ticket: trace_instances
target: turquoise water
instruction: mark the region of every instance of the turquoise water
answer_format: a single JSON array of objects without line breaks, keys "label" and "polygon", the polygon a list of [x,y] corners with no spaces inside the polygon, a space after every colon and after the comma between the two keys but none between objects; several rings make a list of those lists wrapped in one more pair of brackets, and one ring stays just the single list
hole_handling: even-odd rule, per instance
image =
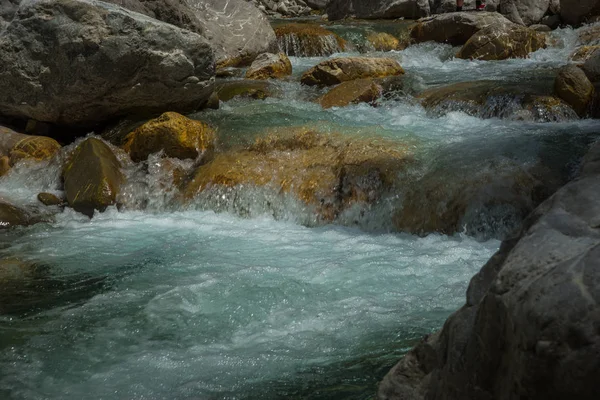
[{"label": "turquoise water", "polygon": [[[435,177],[448,184],[448,194],[464,191],[464,177],[486,177],[496,189],[504,175],[542,165],[561,180],[575,175],[579,157],[600,132],[597,121],[587,120],[556,123],[475,118],[459,111],[435,116],[426,112],[409,94],[440,84],[479,79],[493,79],[548,87],[557,68],[565,63],[575,41],[574,31],[558,31],[559,46],[535,53],[530,59],[486,63],[454,60],[452,47],[427,43],[385,55],[398,58],[407,72],[407,91],[382,101],[378,107],[359,105],[325,111],[311,101],[323,91],[304,88],[293,80],[273,83],[279,94],[264,101],[236,99],[222,105],[221,109],[195,115],[217,127],[221,149],[242,146],[276,128],[307,127],[354,137],[380,139],[410,145],[418,163],[400,175],[389,198],[355,216],[346,216],[326,225],[315,223],[313,211],[291,196],[283,196],[263,188],[243,187],[199,197],[191,207],[177,207],[164,189],[156,156],[144,168],[123,160],[128,181],[121,212],[113,208],[91,219],[67,210],[45,223],[0,234],[0,256],[30,261],[38,266],[32,279],[13,283],[17,295],[0,296],[3,313],[0,317],[0,399],[368,399],[373,397],[378,379],[421,337],[440,328],[447,316],[463,304],[467,283],[499,246],[498,239],[520,223],[519,216],[508,210],[470,208],[461,234],[420,236],[393,232],[390,215],[406,191],[415,191]],[[41,190],[60,194],[59,161],[38,165],[20,165],[0,181],[1,197],[37,208],[35,197]],[[321,58],[292,58],[295,78]],[[428,193],[423,194],[423,208],[428,206]]]}]

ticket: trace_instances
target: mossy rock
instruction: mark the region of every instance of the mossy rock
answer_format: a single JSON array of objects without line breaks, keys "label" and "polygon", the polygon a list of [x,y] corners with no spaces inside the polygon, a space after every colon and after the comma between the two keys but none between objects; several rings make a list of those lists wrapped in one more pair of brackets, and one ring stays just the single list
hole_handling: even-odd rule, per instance
[{"label": "mossy rock", "polygon": [[17,226],[25,226],[31,224],[32,222],[31,218],[27,212],[13,205],[6,202],[0,200],[0,229],[4,229],[11,228]]},{"label": "mossy rock", "polygon": [[340,107],[344,107],[351,104],[363,103],[375,104],[376,100],[380,98],[382,94],[382,87],[376,83],[371,79],[359,79],[355,80],[344,82],[336,86],[317,100],[323,108]]},{"label": "mossy rock", "polygon": [[546,47],[546,36],[543,34],[519,25],[509,25],[497,26],[493,25],[484,28],[475,33],[465,44],[457,54],[458,58],[466,59],[487,60],[502,60],[512,58],[524,58],[528,57],[530,53]]},{"label": "mossy rock", "polygon": [[22,160],[44,161],[54,157],[61,148],[60,144],[55,140],[51,138],[43,136],[35,136],[23,134],[6,127],[0,125],[0,151],[10,158],[10,164],[13,165]]},{"label": "mossy rock", "polygon": [[131,157],[134,162],[144,161],[151,154],[163,151],[166,156],[182,159],[196,158],[205,151],[213,149],[215,138],[215,131],[202,121],[193,120],[174,112],[166,112],[160,116],[147,122],[136,129],[127,136],[122,147]]},{"label": "mossy rock", "polygon": [[125,179],[120,169],[121,165],[111,148],[101,140],[94,138],[88,138],[78,145],[63,171],[64,188],[68,205],[77,211],[92,217],[95,210],[104,211],[108,206],[115,205],[121,187]]},{"label": "mossy rock", "polygon": [[243,98],[249,98],[262,100],[273,95],[273,92],[269,83],[265,81],[247,80],[235,80],[233,81],[228,81],[217,84],[215,90],[220,100],[226,102],[236,97]]},{"label": "mossy rock", "polygon": [[274,29],[277,39],[279,50],[290,56],[308,57],[325,56],[344,51],[346,47],[346,42],[338,35],[316,24],[308,24],[293,23],[279,26]]},{"label": "mossy rock", "polygon": [[289,193],[305,204],[314,207],[320,220],[331,221],[342,211],[357,203],[366,204],[375,202],[384,191],[389,189],[398,172],[413,158],[407,146],[366,139],[352,139],[333,134],[325,134],[306,129],[294,129],[287,128],[282,132],[278,132],[259,139],[247,149],[227,152],[216,155],[213,160],[197,169],[192,180],[184,190],[184,196],[189,202],[198,194],[208,189],[217,187],[233,187],[240,185],[266,186],[281,194]]},{"label": "mossy rock", "polygon": [[396,59],[390,58],[356,57],[342,57],[325,60],[304,73],[301,79],[302,83],[308,85],[324,85],[329,86],[356,79],[373,78],[377,78],[404,74],[404,71]]},{"label": "mossy rock", "polygon": [[288,57],[283,53],[274,54],[268,53],[264,53],[257,57],[248,70],[246,74],[246,79],[259,80],[281,78],[291,75],[292,71],[292,66]]},{"label": "mossy rock", "polygon": [[368,35],[367,35],[366,39],[373,47],[376,51],[385,51],[383,52],[402,50],[406,47],[406,43],[402,43],[399,39],[388,33],[382,32],[374,32]]}]

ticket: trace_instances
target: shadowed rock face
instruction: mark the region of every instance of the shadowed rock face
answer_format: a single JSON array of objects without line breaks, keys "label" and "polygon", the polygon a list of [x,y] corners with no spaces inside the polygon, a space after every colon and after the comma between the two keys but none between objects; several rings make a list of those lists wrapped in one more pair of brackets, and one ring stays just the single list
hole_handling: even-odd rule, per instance
[{"label": "shadowed rock face", "polygon": [[560,0],[560,16],[565,23],[575,25],[585,22],[585,20],[591,17],[600,15],[600,0]]},{"label": "shadowed rock face", "polygon": [[417,19],[429,15],[430,11],[429,0],[372,0],[368,1],[362,0],[331,0],[327,6],[326,10],[330,20],[337,20],[352,16],[365,19],[392,19],[401,17],[411,19]]},{"label": "shadowed rock face", "polygon": [[447,320],[442,331],[425,339],[388,373],[379,386],[379,399],[514,399],[547,400],[572,399],[593,400],[600,391],[600,329],[600,208],[600,200],[597,195],[600,188],[600,146],[596,145],[588,154],[580,178],[566,185],[534,211],[528,218],[520,237],[504,242],[499,250],[472,280],[467,291],[466,304]]},{"label": "shadowed rock face", "polygon": [[112,118],[141,111],[156,112],[167,109],[184,111],[198,108],[208,99],[213,90],[214,60],[209,44],[199,35],[107,3],[91,0],[45,0],[24,3],[0,38],[0,114],[17,118],[31,119],[76,127],[89,127]]}]

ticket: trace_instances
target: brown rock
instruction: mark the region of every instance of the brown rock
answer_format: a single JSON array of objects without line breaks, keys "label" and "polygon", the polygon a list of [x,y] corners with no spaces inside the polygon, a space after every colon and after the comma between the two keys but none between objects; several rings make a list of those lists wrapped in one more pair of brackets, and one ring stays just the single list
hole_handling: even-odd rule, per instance
[{"label": "brown rock", "polygon": [[134,162],[146,160],[149,155],[163,150],[166,156],[183,159],[196,157],[204,152],[213,148],[215,137],[215,131],[201,121],[193,120],[174,112],[166,112],[159,117],[149,121],[136,129],[128,135],[122,148],[129,154]]},{"label": "brown rock", "polygon": [[0,229],[4,229],[11,228],[16,226],[20,226],[29,225],[32,221],[29,215],[23,210],[15,206],[4,201],[0,200]]},{"label": "brown rock", "polygon": [[0,177],[6,175],[10,170],[11,169],[10,160],[8,156],[1,156],[0,159]]},{"label": "brown rock", "polygon": [[371,79],[358,79],[355,80],[344,82],[336,86],[320,98],[318,100],[323,108],[342,107],[352,104],[364,102],[372,104],[382,95],[382,87],[376,83]]},{"label": "brown rock", "polygon": [[60,144],[53,139],[42,136],[31,136],[16,132],[6,127],[0,126],[0,153],[3,153],[10,158],[10,166],[21,160],[29,160],[42,161],[52,158],[61,148]]},{"label": "brown rock", "polygon": [[264,53],[257,57],[248,70],[246,74],[247,79],[261,80],[273,78],[281,78],[292,74],[292,66],[288,57],[283,53],[274,54],[268,53]]},{"label": "brown rock", "polygon": [[310,57],[319,56],[325,56],[344,51],[345,47],[345,42],[341,37],[334,33],[315,24],[308,24],[290,23],[275,28],[279,50],[290,56]]},{"label": "brown rock", "polygon": [[399,39],[390,34],[383,32],[375,32],[368,35],[366,39],[373,47],[377,51],[384,51],[403,50],[406,46],[402,44]]},{"label": "brown rock", "polygon": [[197,194],[213,187],[232,187],[239,185],[269,186],[279,193],[291,193],[305,204],[314,207],[321,220],[331,221],[344,209],[356,203],[367,203],[375,201],[384,190],[388,188],[396,173],[412,158],[406,147],[388,143],[374,142],[367,140],[353,140],[341,136],[321,134],[310,130],[302,130],[290,133],[287,127],[286,132],[278,133],[259,139],[248,149],[228,152],[217,155],[212,161],[198,168],[193,179],[184,190],[184,195],[189,201]]},{"label": "brown rock", "polygon": [[459,12],[455,13],[440,14],[425,18],[420,19],[412,29],[410,34],[413,40],[418,43],[429,41],[452,44],[454,46],[465,44],[475,33],[484,28],[490,26],[502,26],[513,25],[513,23],[498,13],[484,12],[475,13],[469,12]]},{"label": "brown rock", "polygon": [[554,88],[557,95],[562,99],[572,106],[575,111],[582,117],[586,115],[588,108],[594,97],[594,87],[585,74],[581,69],[573,65],[569,65],[560,70],[555,80]]},{"label": "brown rock", "polygon": [[55,195],[50,193],[42,192],[37,195],[38,200],[43,204],[47,206],[61,205],[65,202],[59,198]]},{"label": "brown rock", "polygon": [[307,85],[335,85],[339,83],[356,79],[385,77],[404,74],[404,71],[396,59],[388,58],[348,57],[336,58],[323,61],[303,74],[301,82]]},{"label": "brown rock", "polygon": [[489,60],[501,60],[509,58],[526,58],[532,52],[546,47],[546,39],[544,35],[528,28],[517,25],[501,26],[496,26],[492,25],[484,28],[473,35],[461,49],[457,55],[458,58],[468,59]]},{"label": "brown rock", "polygon": [[63,172],[64,188],[68,205],[77,211],[92,217],[95,210],[104,211],[109,205],[115,205],[121,186],[125,179],[120,170],[121,165],[110,147],[101,140],[94,138],[89,138],[78,145],[67,164]]},{"label": "brown rock", "polygon": [[571,54],[570,59],[573,61],[580,62],[584,62],[590,57],[592,53],[598,49],[600,49],[600,45],[596,45],[594,46],[583,46],[579,47]]}]

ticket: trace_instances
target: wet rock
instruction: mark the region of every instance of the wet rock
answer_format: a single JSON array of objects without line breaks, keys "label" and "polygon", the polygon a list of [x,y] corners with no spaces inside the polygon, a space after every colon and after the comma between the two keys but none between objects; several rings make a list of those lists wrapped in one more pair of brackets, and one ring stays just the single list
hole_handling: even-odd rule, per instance
[{"label": "wet rock", "polygon": [[572,25],[579,25],[592,17],[600,15],[600,2],[597,0],[560,0],[560,15],[562,20],[566,23]]},{"label": "wet rock", "polygon": [[[0,38],[0,114],[16,118],[29,119],[76,127],[90,126],[108,119],[142,110],[154,111],[195,109],[205,102],[212,92],[212,78],[214,74],[214,60],[210,46],[201,36],[107,3],[93,0],[44,0],[36,2],[24,2]],[[136,50],[123,52],[123,48]]]},{"label": "wet rock", "polygon": [[572,61],[579,62],[585,62],[592,54],[592,53],[598,49],[600,49],[600,45],[596,46],[582,46],[578,48],[571,54],[570,58]]},{"label": "wet rock", "polygon": [[425,108],[434,115],[441,115],[453,111],[461,111],[482,118],[501,118],[519,120],[543,122],[572,120],[578,118],[576,112],[565,102],[537,88],[525,87],[521,84],[512,84],[500,81],[476,81],[472,82],[463,82],[442,87],[430,89],[422,93],[418,96]]},{"label": "wet rock", "polygon": [[26,211],[19,208],[11,204],[4,201],[0,200],[0,229],[6,229],[11,228],[17,226],[23,226],[31,224],[32,220],[30,216]]},{"label": "wet rock", "polygon": [[593,24],[591,25],[586,25],[582,27],[577,30],[578,35],[578,44],[585,46],[595,46],[600,45],[600,24]]},{"label": "wet rock", "polygon": [[64,169],[63,174],[64,188],[67,202],[70,207],[92,218],[95,210],[104,211],[108,206],[116,204],[120,188],[125,179],[120,169],[121,165],[110,147],[101,140],[94,138],[88,138],[78,145]]},{"label": "wet rock", "polygon": [[490,26],[500,27],[514,24],[499,13],[481,12],[476,13],[468,12],[456,12],[458,13],[442,14],[420,19],[410,32],[411,38],[418,43],[429,41],[452,44],[454,46],[465,44],[475,33],[484,28]]},{"label": "wet rock", "polygon": [[264,99],[273,95],[273,92],[269,83],[265,81],[247,80],[237,80],[233,81],[227,81],[216,84],[216,92],[220,101],[226,102],[234,98],[239,97],[243,98]]},{"label": "wet rock", "polygon": [[579,116],[584,117],[587,113],[589,107],[594,97],[594,87],[585,74],[581,69],[573,65],[569,65],[561,69],[558,74],[555,81],[555,91],[558,96],[572,106]]},{"label": "wet rock", "polygon": [[323,108],[342,107],[349,105],[349,104],[364,103],[374,104],[382,95],[382,87],[376,83],[371,79],[358,79],[355,80],[344,82],[336,86],[320,98],[317,100]]},{"label": "wet rock", "polygon": [[513,22],[518,24],[527,26],[539,23],[549,10],[551,4],[551,0],[499,0],[499,8],[500,12]]},{"label": "wet rock", "polygon": [[509,58],[526,58],[532,52],[546,47],[546,37],[542,34],[525,27],[514,25],[510,26],[490,26],[482,29],[473,35],[461,49],[457,55],[458,58],[468,59],[489,60],[501,60]]},{"label": "wet rock", "polygon": [[273,78],[281,78],[292,74],[292,66],[288,57],[283,53],[276,54],[264,53],[256,58],[248,70],[246,74],[247,79],[261,80]]},{"label": "wet rock", "polygon": [[301,82],[306,85],[334,85],[343,82],[356,79],[373,78],[401,75],[404,71],[396,59],[388,58],[347,57],[346,57],[341,58],[335,58],[323,61],[303,74]]},{"label": "wet rock", "polygon": [[537,32],[551,32],[552,30],[550,27],[544,24],[533,24],[535,25],[530,25],[529,28]]},{"label": "wet rock", "polygon": [[369,1],[357,0],[331,0],[326,9],[329,20],[337,20],[345,18],[352,17],[363,19],[394,19],[398,18],[417,19],[429,15],[430,11],[429,0],[373,0]]},{"label": "wet rock", "polygon": [[42,192],[37,195],[37,199],[43,204],[47,206],[59,206],[61,205],[65,202],[52,193]]},{"label": "wet rock", "polygon": [[5,175],[10,171],[11,167],[10,162],[10,158],[7,156],[1,156],[0,159],[0,177],[4,176]]},{"label": "wet rock", "polygon": [[325,56],[344,51],[346,45],[344,40],[336,34],[315,24],[306,24],[292,23],[281,26],[275,28],[279,50],[289,56],[311,57],[318,56]]},{"label": "wet rock", "polygon": [[600,82],[600,49],[594,49],[590,54],[582,66],[582,68],[589,80],[594,83]]},{"label": "wet rock", "polygon": [[597,194],[600,189],[600,176],[597,168],[587,169],[584,164],[583,173],[577,180],[569,183],[531,213],[521,234],[504,242],[499,250],[470,282],[464,306],[447,319],[442,330],[417,346],[386,375],[379,387],[378,398],[387,400],[406,399],[490,399],[527,398],[531,400],[595,399],[600,389],[600,383],[597,379],[600,369],[596,355],[600,352],[600,311],[597,303],[600,298],[600,235],[597,229],[600,223],[600,203]]},{"label": "wet rock", "polygon": [[122,147],[130,156],[134,162],[144,161],[151,154],[163,151],[165,156],[182,159],[195,158],[207,151],[212,151],[215,139],[215,131],[202,121],[193,120],[174,112],[167,112],[158,117],[147,122],[134,130],[125,138],[125,142]]},{"label": "wet rock", "polygon": [[399,39],[390,34],[383,32],[375,32],[368,35],[366,39],[373,47],[377,51],[384,51],[403,50],[405,47],[405,45],[401,43]]},{"label": "wet rock", "polygon": [[190,201],[198,194],[211,189],[230,188],[240,185],[251,185],[259,187],[268,187],[281,194],[293,194],[295,198],[315,209],[315,213],[321,221],[333,221],[339,213],[355,204],[369,204],[375,202],[389,188],[396,175],[412,158],[408,148],[394,144],[370,141],[366,139],[351,139],[342,136],[322,134],[309,130],[291,131],[286,127],[286,132],[270,135],[259,139],[247,149],[217,154],[212,161],[198,168],[192,180],[184,190],[184,197]]},{"label": "wet rock", "polygon": [[61,148],[60,144],[53,139],[42,136],[34,136],[22,134],[14,131],[6,127],[0,126],[0,154],[3,154],[9,158],[11,167],[21,160],[26,160],[41,161],[51,159]]}]

